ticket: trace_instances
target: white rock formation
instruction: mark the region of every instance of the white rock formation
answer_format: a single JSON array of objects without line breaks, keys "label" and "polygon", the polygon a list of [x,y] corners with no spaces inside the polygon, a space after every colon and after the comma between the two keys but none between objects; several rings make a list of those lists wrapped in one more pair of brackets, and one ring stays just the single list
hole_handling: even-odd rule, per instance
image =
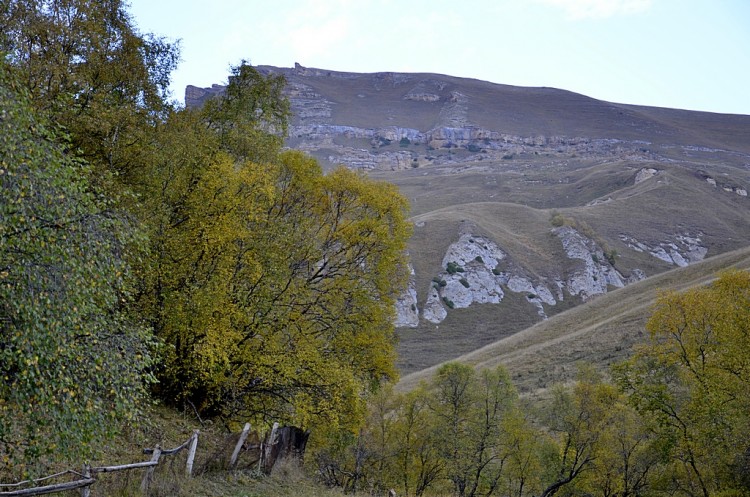
[{"label": "white rock formation", "polygon": [[447,311],[441,302],[438,290],[434,288],[431,288],[424,308],[422,314],[427,321],[434,323],[439,323],[447,317]]},{"label": "white rock formation", "polygon": [[567,290],[573,295],[579,295],[585,300],[595,295],[606,293],[609,286],[620,287],[625,286],[625,279],[608,261],[602,249],[592,240],[586,237],[570,226],[564,226],[551,230],[561,241],[564,249],[569,258],[582,260],[584,265],[567,277],[566,284]]},{"label": "white rock formation", "polygon": [[447,307],[466,308],[473,304],[485,304],[500,303],[504,297],[506,290],[527,294],[528,301],[537,307],[539,315],[546,318],[543,304],[555,305],[556,301],[551,291],[543,284],[533,282],[521,274],[497,271],[498,264],[508,256],[492,241],[480,236],[465,234],[447,250],[442,262],[445,269],[435,278],[422,313],[423,318],[433,323],[440,323],[447,315]]},{"label": "white rock formation", "polygon": [[[645,278],[643,271],[636,269],[626,278],[610,264],[602,248],[595,242],[571,227],[563,226],[552,231],[559,238],[568,257],[582,262],[571,274],[560,274],[555,277],[551,287],[548,283],[530,278],[524,270],[506,262],[503,271],[499,271],[499,264],[507,259],[505,252],[492,241],[484,237],[467,234],[461,235],[457,241],[449,246],[442,261],[443,270],[432,281],[424,307],[421,311],[421,318],[436,324],[444,321],[450,308],[465,308],[475,304],[499,304],[508,291],[524,294],[528,302],[536,307],[539,316],[546,319],[545,306],[553,306],[562,300],[566,291],[572,295],[577,295],[586,300],[598,294],[606,293],[610,287],[620,287]],[[411,282],[408,294],[399,300],[397,326],[417,326],[420,312],[416,307],[416,292]],[[699,239],[685,234],[676,238],[675,249],[686,260],[700,256]],[[650,247],[628,236],[628,242],[635,250],[652,251]],[[681,259],[659,246],[670,260]],[[688,246],[693,247],[693,252],[686,250]]]},{"label": "white rock formation", "polygon": [[417,294],[414,279],[415,273],[413,267],[409,264],[410,277],[408,287],[406,291],[396,302],[396,317],[394,323],[395,327],[417,327],[419,323],[419,311],[417,305]]},{"label": "white rock formation", "polygon": [[641,168],[637,173],[634,180],[635,184],[637,184],[650,178],[658,174],[660,171],[654,168]]},{"label": "white rock formation", "polygon": [[627,244],[630,248],[639,252],[645,252],[669,264],[683,267],[693,263],[704,259],[708,251],[707,248],[701,245],[701,237],[704,233],[700,233],[693,235],[686,233],[675,235],[673,240],[661,241],[654,245],[649,245],[625,234],[620,234],[620,239]]}]

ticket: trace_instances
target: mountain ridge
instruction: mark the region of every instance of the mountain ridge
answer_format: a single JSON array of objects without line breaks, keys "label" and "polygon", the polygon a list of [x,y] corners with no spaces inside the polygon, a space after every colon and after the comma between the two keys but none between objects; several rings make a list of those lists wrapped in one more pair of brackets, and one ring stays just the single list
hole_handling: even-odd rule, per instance
[{"label": "mountain ridge", "polygon": [[[750,116],[610,103],[561,89],[518,87],[459,77],[422,73],[347,73],[297,66],[293,68],[257,67],[263,73],[285,75],[293,115],[286,145],[312,154],[327,168],[340,164],[397,185],[410,202],[415,229],[409,248],[413,272],[409,288],[398,304],[399,368],[406,375],[487,345],[628,284],[750,245]],[[186,105],[193,106],[224,89],[216,84],[211,89],[186,88]]]}]

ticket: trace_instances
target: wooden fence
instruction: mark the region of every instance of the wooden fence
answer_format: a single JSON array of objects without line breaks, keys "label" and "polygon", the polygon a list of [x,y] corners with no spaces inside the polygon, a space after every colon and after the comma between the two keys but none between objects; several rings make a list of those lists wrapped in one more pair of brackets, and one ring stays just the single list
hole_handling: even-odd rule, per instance
[{"label": "wooden fence", "polygon": [[[154,470],[162,457],[176,454],[187,448],[188,452],[185,471],[188,476],[192,476],[199,435],[199,430],[195,430],[189,439],[174,449],[162,449],[159,445],[143,450],[144,454],[151,454],[151,460],[142,462],[122,465],[92,467],[86,464],[81,472],[70,470],[41,478],[10,484],[0,484],[0,496],[32,496],[56,493],[80,488],[81,497],[90,497],[90,487],[97,481],[96,474],[146,468],[141,484],[141,491],[146,495],[153,479]],[[294,427],[286,427],[279,429],[278,423],[274,423],[273,428],[264,441],[248,446],[244,446],[251,428],[248,422],[241,433],[232,453],[229,463],[229,469],[236,467],[242,448],[259,450],[258,468],[263,472],[270,473],[277,460],[292,454],[301,455],[304,451],[308,434]],[[51,480],[62,478],[71,474],[75,480],[60,483],[40,485]]]}]

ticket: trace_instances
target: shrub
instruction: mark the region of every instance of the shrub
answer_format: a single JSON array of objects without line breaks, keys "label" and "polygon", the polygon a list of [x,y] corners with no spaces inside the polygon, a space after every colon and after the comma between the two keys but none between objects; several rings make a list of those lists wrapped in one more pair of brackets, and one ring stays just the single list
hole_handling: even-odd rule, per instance
[{"label": "shrub", "polygon": [[605,256],[610,264],[610,265],[615,266],[616,260],[619,254],[618,253],[615,249],[610,249],[605,252]]},{"label": "shrub", "polygon": [[458,263],[452,261],[447,264],[446,269],[449,274],[462,273],[465,271]]},{"label": "shrub", "polygon": [[477,256],[475,259],[475,261],[476,261],[483,264],[484,262],[482,257],[481,256]]},{"label": "shrub", "polygon": [[454,309],[455,305],[451,300],[446,297],[443,297],[443,301],[450,309]]},{"label": "shrub", "polygon": [[498,276],[502,273],[501,272],[498,267],[496,267],[492,269],[492,273],[496,276]]},{"label": "shrub", "polygon": [[399,144],[400,147],[407,147],[409,146],[411,142],[410,141],[407,137],[404,137],[400,139]]},{"label": "shrub", "polygon": [[565,217],[557,211],[553,211],[550,218],[550,223],[551,223],[553,227],[562,227],[565,223]]},{"label": "shrub", "polygon": [[466,288],[469,288],[470,286],[469,282],[464,278],[462,278],[458,281]]}]

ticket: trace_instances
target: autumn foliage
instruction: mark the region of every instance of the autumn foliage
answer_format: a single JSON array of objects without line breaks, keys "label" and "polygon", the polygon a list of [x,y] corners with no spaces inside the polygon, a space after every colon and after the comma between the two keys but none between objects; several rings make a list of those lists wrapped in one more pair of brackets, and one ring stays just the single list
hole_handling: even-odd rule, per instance
[{"label": "autumn foliage", "polygon": [[405,244],[409,234],[406,202],[394,187],[341,168],[325,174],[313,158],[281,149],[290,115],[282,77],[262,74],[244,62],[231,71],[227,92],[199,109],[176,108],[168,99],[169,74],[179,57],[178,46],[159,37],[139,34],[121,1],[102,2],[13,0],[0,11],[0,52],[4,53],[0,86],[2,107],[0,271],[3,298],[0,310],[0,410],[0,457],[17,467],[38,462],[56,447],[61,457],[85,455],[92,444],[135,415],[146,388],[165,403],[194,410],[201,417],[250,420],[259,425],[276,421],[306,427],[318,423],[355,428],[363,419],[366,394],[394,376],[393,303],[406,284]]}]

